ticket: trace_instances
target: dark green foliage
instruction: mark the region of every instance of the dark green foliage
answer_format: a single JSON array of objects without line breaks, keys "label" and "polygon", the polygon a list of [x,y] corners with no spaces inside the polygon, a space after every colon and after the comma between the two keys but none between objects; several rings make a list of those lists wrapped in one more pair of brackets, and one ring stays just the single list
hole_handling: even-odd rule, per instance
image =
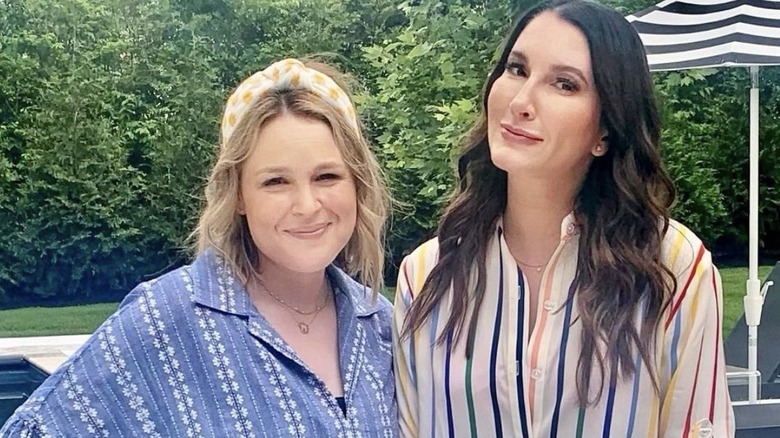
[{"label": "dark green foliage", "polygon": [[[213,159],[223,101],[243,77],[279,58],[325,53],[328,60],[357,77],[364,87],[355,97],[395,195],[402,204],[392,221],[388,239],[391,267],[421,240],[431,235],[454,182],[453,160],[465,131],[479,110],[478,94],[515,11],[525,8],[528,2],[485,0],[420,0],[398,3],[393,0],[59,0],[0,0],[0,303],[15,305],[25,301],[89,301],[120,296],[136,283],[187,261],[186,240],[200,208],[203,180]],[[748,108],[749,79],[744,69],[661,73],[655,77],[665,116],[664,155],[680,191],[675,214],[714,247],[743,249],[747,234]],[[762,69],[761,110],[761,235],[764,248],[780,250],[780,150],[780,76],[780,69]],[[650,5],[646,0],[604,1],[627,14]],[[389,268],[388,284],[394,283],[394,270]]]},{"label": "dark green foliage", "polygon": [[[746,68],[722,68],[657,74],[656,78],[665,113],[664,122],[665,160],[678,186],[679,200],[675,212],[712,247],[721,251],[735,251],[742,256],[747,250],[749,199],[749,100],[750,78]],[[770,252],[780,250],[780,195],[777,190],[780,174],[779,162],[780,146],[777,117],[780,70],[772,67],[762,69],[760,96],[760,191],[759,221],[760,249]]]},{"label": "dark green foliage", "polygon": [[3,262],[0,268],[0,294],[7,298],[69,296],[85,299],[127,289],[130,285],[181,260],[180,247],[199,205],[197,192],[216,137],[216,118],[224,91],[213,85],[214,75],[206,53],[174,13],[164,14],[149,5],[96,5],[83,1],[48,2],[31,0],[3,5],[11,10],[3,27],[0,95],[3,102],[0,144],[7,183],[1,185],[3,220],[0,224],[0,247]]},{"label": "dark green foliage", "polygon": [[409,23],[397,36],[365,49],[365,57],[376,71],[372,83],[376,90],[368,99],[365,106],[378,149],[378,154],[385,167],[393,190],[401,205],[390,226],[389,247],[394,261],[410,251],[435,229],[440,211],[446,202],[454,180],[453,158],[457,156],[462,136],[473,120],[480,106],[478,96],[499,44],[511,24],[508,7],[501,2],[489,1],[424,1],[413,7],[406,2],[400,7]]},{"label": "dark green foliage", "polygon": [[[245,75],[282,57],[324,52],[336,53],[336,62],[360,71],[360,45],[375,38],[373,24],[387,19],[384,7],[361,13],[346,10],[357,6],[337,1],[199,1],[154,0],[89,2],[85,0],[12,0],[0,3],[0,220],[0,302],[17,304],[23,301],[72,299],[82,301],[116,297],[137,283],[186,261],[186,240],[201,206],[202,186],[217,143],[218,123],[226,96]],[[345,55],[352,55],[359,61],[351,63]]]}]

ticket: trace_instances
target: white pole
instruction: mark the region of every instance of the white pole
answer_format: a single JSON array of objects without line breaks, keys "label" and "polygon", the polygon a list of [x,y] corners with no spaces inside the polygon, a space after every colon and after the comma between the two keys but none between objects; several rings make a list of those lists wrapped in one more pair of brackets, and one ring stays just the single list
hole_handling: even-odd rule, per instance
[{"label": "white pole", "polygon": [[759,66],[750,66],[751,81],[750,100],[750,164],[749,209],[749,266],[748,279],[746,283],[747,292],[744,299],[746,322],[749,330],[748,337],[748,369],[752,374],[749,378],[749,404],[757,403],[757,395],[760,377],[757,371],[758,326],[760,321],[763,298],[760,294],[760,281],[758,277],[758,196],[759,120],[759,94],[758,90],[759,76]]}]

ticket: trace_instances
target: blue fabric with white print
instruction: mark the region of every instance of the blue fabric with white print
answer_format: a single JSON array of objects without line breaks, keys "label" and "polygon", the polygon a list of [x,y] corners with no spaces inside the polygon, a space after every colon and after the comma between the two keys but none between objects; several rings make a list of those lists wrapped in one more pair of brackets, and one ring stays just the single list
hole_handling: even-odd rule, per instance
[{"label": "blue fabric with white print", "polygon": [[105,437],[109,436],[198,437],[397,437],[397,422],[391,354],[391,304],[381,296],[373,303],[369,292],[336,267],[329,267],[327,272],[335,292],[338,317],[339,352],[346,407],[346,416],[325,386],[305,365],[253,306],[243,286],[234,277],[225,263],[211,252],[205,252],[191,264],[135,288],[115,312],[74,355],[47,379],[0,429],[0,437]]}]

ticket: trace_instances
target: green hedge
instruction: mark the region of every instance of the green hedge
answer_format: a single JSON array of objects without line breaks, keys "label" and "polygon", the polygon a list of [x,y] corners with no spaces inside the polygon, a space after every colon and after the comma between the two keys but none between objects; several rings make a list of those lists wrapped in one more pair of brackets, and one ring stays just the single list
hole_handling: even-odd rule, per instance
[{"label": "green hedge", "polygon": [[[92,301],[121,295],[136,283],[185,262],[184,243],[200,208],[203,182],[216,148],[219,116],[229,91],[246,75],[278,58],[320,53],[365,84],[356,99],[401,208],[392,219],[389,240],[388,282],[392,283],[397,260],[430,234],[453,183],[452,161],[462,134],[477,112],[479,92],[499,43],[510,25],[514,2],[483,0],[395,2],[390,0],[154,0],[93,2],[85,0],[11,0],[0,2],[0,303],[15,305],[33,301]],[[666,111],[665,156],[681,192],[675,214],[714,246],[727,242],[744,243],[747,232],[747,76],[743,70],[732,70],[658,74],[656,83]],[[778,140],[778,69],[765,69],[762,93],[762,238],[767,249],[780,247]]]}]

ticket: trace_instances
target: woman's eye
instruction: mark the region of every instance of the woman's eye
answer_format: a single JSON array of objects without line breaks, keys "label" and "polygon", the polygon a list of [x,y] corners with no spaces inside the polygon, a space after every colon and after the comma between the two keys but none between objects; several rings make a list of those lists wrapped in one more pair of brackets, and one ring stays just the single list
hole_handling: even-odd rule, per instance
[{"label": "woman's eye", "polygon": [[571,92],[579,91],[579,87],[577,83],[567,78],[558,78],[556,82],[557,87],[564,91]]},{"label": "woman's eye", "polygon": [[526,74],[525,66],[523,64],[515,62],[511,62],[506,65],[506,66],[505,70],[509,73],[516,76],[525,76]]},{"label": "woman's eye", "polygon": [[317,180],[336,180],[341,179],[340,175],[333,173],[326,173],[318,176]]},{"label": "woman's eye", "polygon": [[283,178],[279,177],[275,177],[277,178],[272,178],[264,181],[262,185],[265,186],[271,186],[283,184],[284,182]]}]

